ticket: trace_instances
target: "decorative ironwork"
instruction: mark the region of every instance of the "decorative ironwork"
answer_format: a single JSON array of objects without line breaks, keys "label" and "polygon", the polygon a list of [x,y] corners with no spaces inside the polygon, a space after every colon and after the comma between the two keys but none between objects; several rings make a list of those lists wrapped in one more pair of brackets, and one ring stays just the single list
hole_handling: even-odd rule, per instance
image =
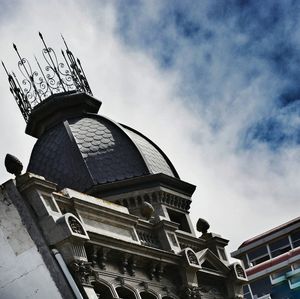
[{"label": "decorative ironwork", "polygon": [[92,95],[92,92],[88,83],[86,76],[79,59],[74,57],[63,36],[61,36],[66,49],[61,51],[64,63],[59,61],[54,50],[46,44],[42,34],[39,31],[39,36],[44,47],[42,50],[42,54],[44,59],[45,65],[41,65],[37,58],[34,56],[38,71],[33,70],[28,60],[21,55],[16,45],[13,43],[13,47],[19,59],[18,64],[19,71],[20,71],[23,79],[19,81],[14,72],[9,73],[2,60],[2,65],[7,75],[10,86],[10,90],[14,97],[25,120],[27,122],[32,109],[46,98],[54,94],[72,91],[79,92],[85,92]]},{"label": "decorative ironwork", "polygon": [[187,250],[186,253],[188,260],[189,263],[193,265],[199,265],[199,263],[197,257],[193,251],[191,250]]},{"label": "decorative ironwork", "polygon": [[68,221],[73,233],[79,234],[81,235],[85,235],[84,229],[83,228],[79,221],[75,218],[73,217],[69,217]]}]

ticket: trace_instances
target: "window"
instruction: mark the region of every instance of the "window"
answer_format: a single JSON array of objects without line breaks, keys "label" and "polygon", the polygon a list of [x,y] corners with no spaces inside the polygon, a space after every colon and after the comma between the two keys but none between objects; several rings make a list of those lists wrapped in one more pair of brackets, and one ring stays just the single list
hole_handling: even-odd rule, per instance
[{"label": "window", "polygon": [[52,197],[44,194],[42,196],[44,200],[46,206],[49,211],[49,209],[55,212],[59,212],[54,202]]},{"label": "window", "polygon": [[250,284],[253,296],[262,297],[260,296],[266,295],[270,293],[272,287],[269,276],[265,277],[264,277],[255,281]]},{"label": "window", "polygon": [[251,291],[249,285],[244,285],[243,288],[243,293],[244,297],[242,298],[247,299],[252,299]]},{"label": "window", "polygon": [[[134,293],[130,290],[124,287],[117,287],[116,290],[119,297],[119,298],[126,299],[136,299],[136,297]],[[105,298],[107,297],[102,297]]]},{"label": "window", "polygon": [[274,242],[269,244],[270,252],[271,250],[271,255],[273,258],[287,252],[291,249],[291,246],[288,237],[284,237],[280,239],[279,239]]},{"label": "window", "polygon": [[285,280],[286,280],[286,278],[285,274],[291,270],[291,268],[289,267],[285,267],[281,269],[280,269],[275,272],[273,272],[270,276],[272,284],[276,284],[281,282]]},{"label": "window", "polygon": [[300,245],[300,230],[296,231],[292,233],[291,232],[291,237],[293,248],[299,247]]},{"label": "window", "polygon": [[191,231],[185,214],[171,209],[167,209],[169,216],[169,217],[171,221],[179,224],[179,225],[178,229],[186,232],[191,233]]},{"label": "window", "polygon": [[300,277],[299,275],[295,275],[297,276],[294,276],[290,278],[289,279],[289,284],[291,289],[295,289],[300,287]]},{"label": "window", "polygon": [[249,260],[252,265],[254,266],[270,259],[270,257],[266,246],[262,246],[262,247],[257,248],[254,250],[248,253]]},{"label": "window", "polygon": [[152,294],[148,292],[141,292],[140,295],[142,299],[157,299],[157,297]]},{"label": "window", "polygon": [[292,264],[293,271],[294,270],[296,270],[300,268],[300,261],[298,261]]},{"label": "window", "polygon": [[95,282],[94,285],[94,289],[96,293],[99,298],[113,299],[113,296],[111,291],[108,286],[105,285],[99,282]]}]

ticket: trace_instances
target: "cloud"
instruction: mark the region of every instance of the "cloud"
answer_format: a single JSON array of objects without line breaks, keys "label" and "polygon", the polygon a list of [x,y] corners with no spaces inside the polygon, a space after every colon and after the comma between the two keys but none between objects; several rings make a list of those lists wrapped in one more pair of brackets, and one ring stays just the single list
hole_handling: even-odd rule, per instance
[{"label": "cloud", "polygon": [[[297,81],[299,77],[299,33],[297,29],[300,8],[290,2],[265,1],[261,4],[244,1],[173,1],[159,2],[155,1],[131,2],[90,1],[64,1],[51,1],[50,5],[43,2],[26,1],[14,2],[16,9],[11,9],[9,2],[4,2],[5,16],[0,22],[1,47],[0,56],[10,68],[16,68],[16,60],[10,43],[15,42],[24,55],[30,57],[42,47],[36,32],[42,31],[49,44],[58,50],[63,46],[58,34],[63,33],[74,53],[80,58],[95,96],[102,100],[101,113],[139,130],[159,145],[171,159],[182,179],[198,185],[193,200],[191,215],[195,223],[198,217],[206,218],[210,223],[213,231],[231,239],[230,250],[234,249],[244,240],[271,227],[298,215],[299,171],[299,107]],[[2,161],[7,152],[14,154],[27,165],[34,139],[24,134],[25,124],[8,90],[5,76],[3,71],[0,75],[0,87],[3,108],[0,112],[1,134],[0,157]],[[1,181],[9,178],[2,166],[0,175]]]}]

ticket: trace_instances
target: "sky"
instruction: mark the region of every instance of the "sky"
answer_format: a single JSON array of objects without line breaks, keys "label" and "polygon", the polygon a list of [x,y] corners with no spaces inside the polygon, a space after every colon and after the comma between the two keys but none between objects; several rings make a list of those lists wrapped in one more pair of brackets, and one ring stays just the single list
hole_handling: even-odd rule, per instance
[{"label": "sky", "polygon": [[[37,32],[42,32],[47,43],[59,53],[63,45],[59,34],[63,34],[74,54],[80,58],[95,98],[102,100],[100,113],[138,130],[154,141],[169,157],[182,179],[197,186],[191,207],[191,218],[195,225],[199,217],[204,218],[210,223],[212,232],[217,233],[230,240],[228,251],[233,251],[245,240],[282,223],[299,216],[300,138],[300,1],[232,1],[228,0],[176,1],[145,1],[76,1],[68,0],[36,1],[0,0],[0,57],[6,64],[9,70],[17,70],[17,58],[12,47],[13,41],[18,47],[19,51],[33,63],[33,55],[41,56],[42,45]],[[11,153],[20,159],[26,169],[35,139],[25,134],[25,122],[9,90],[5,72],[0,70],[0,90],[1,98],[0,121],[0,183],[12,178],[4,168],[5,153]]]}]

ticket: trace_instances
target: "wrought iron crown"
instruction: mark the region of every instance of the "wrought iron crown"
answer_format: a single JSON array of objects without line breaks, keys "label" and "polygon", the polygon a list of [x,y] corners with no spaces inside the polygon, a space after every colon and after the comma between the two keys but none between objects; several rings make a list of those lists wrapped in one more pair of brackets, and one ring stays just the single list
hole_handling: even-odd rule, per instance
[{"label": "wrought iron crown", "polygon": [[68,91],[85,92],[92,95],[92,93],[79,59],[74,57],[62,35],[62,39],[66,48],[67,49],[61,51],[64,62],[59,62],[59,61],[55,52],[51,47],[48,47],[41,33],[39,31],[39,36],[43,44],[42,54],[44,59],[44,65],[41,65],[37,58],[35,57],[38,70],[39,71],[33,70],[28,60],[22,57],[15,44],[13,44],[13,47],[16,52],[19,59],[18,66],[22,76],[20,82],[14,72],[9,73],[2,60],[3,66],[7,75],[10,86],[10,90],[14,97],[26,122],[27,122],[32,109],[38,104],[48,97],[54,94],[68,92]]}]

